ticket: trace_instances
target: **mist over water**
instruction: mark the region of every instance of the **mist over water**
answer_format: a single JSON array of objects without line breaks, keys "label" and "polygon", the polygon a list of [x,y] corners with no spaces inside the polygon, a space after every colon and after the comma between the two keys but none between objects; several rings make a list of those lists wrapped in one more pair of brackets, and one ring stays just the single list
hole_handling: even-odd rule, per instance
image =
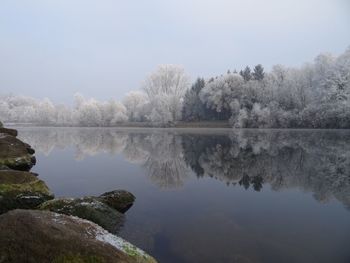
[{"label": "mist over water", "polygon": [[347,247],[350,235],[350,130],[244,130],[220,129],[216,130],[190,129],[125,129],[103,128],[47,128],[27,127],[19,129],[19,138],[33,146],[39,163],[33,168],[57,196],[74,196],[97,195],[109,190],[126,189],[136,195],[136,204],[126,213],[126,222],[119,234],[152,254],[161,262],[348,262],[350,257]]}]

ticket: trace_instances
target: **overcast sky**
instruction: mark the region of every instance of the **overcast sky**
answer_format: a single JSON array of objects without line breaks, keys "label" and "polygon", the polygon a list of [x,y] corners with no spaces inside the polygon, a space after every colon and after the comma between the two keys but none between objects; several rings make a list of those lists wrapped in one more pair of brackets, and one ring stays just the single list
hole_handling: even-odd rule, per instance
[{"label": "overcast sky", "polygon": [[193,80],[198,76],[208,77],[223,73],[230,69],[239,69],[247,65],[251,66],[260,63],[267,69],[276,64],[296,66],[311,60],[320,53],[326,51],[336,54],[343,52],[350,44],[350,0],[240,0],[158,0],[136,1],[99,0],[0,0],[0,93],[22,94],[39,98],[48,97],[56,102],[71,102],[74,93],[79,92],[86,96],[104,100],[111,98],[121,99],[128,91],[140,88],[143,79],[160,64],[178,64],[183,66]]}]

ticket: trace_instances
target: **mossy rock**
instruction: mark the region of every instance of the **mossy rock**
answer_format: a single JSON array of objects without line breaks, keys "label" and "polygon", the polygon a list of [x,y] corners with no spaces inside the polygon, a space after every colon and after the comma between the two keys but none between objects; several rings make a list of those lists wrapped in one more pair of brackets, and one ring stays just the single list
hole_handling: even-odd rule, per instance
[{"label": "mossy rock", "polygon": [[17,130],[13,129],[11,129],[0,127],[0,133],[1,133],[13,136],[14,137],[16,137],[18,134]]},{"label": "mossy rock", "polygon": [[20,262],[35,263],[33,262],[50,263],[72,262],[79,263],[113,263],[156,263],[156,260],[143,251],[124,240],[108,232],[99,226],[89,221],[66,215],[47,211],[31,210],[14,210],[0,216],[0,255],[1,262]]},{"label": "mossy rock", "polygon": [[28,172],[23,171],[5,170],[0,170],[0,213],[3,213],[13,209],[20,208],[31,209],[36,207],[42,203],[53,198],[53,196],[46,184],[41,180],[37,178],[36,174]]},{"label": "mossy rock", "polygon": [[3,124],[0,120],[0,128],[3,128]]},{"label": "mossy rock", "polygon": [[97,198],[93,197],[84,197],[82,198],[63,198],[51,200],[41,204],[39,208],[42,210],[48,210],[54,212],[80,217],[80,218],[89,220],[101,226],[105,229],[112,233],[117,233],[120,228],[123,224],[124,220],[124,215],[116,210],[101,202]]},{"label": "mossy rock", "polygon": [[36,159],[33,155],[34,151],[29,145],[14,137],[10,135],[4,134],[0,134],[0,166],[6,166],[12,169],[19,170],[29,170],[36,163]]},{"label": "mossy rock", "polygon": [[133,204],[135,200],[135,196],[131,193],[127,191],[123,190],[115,190],[113,191],[107,192],[99,196],[99,200],[113,208],[122,213],[125,213]]}]

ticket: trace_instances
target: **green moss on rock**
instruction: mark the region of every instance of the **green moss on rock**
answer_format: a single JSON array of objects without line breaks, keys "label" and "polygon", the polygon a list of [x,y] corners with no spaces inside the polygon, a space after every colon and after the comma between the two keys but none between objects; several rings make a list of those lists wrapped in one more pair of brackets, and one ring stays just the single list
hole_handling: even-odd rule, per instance
[{"label": "green moss on rock", "polygon": [[126,212],[133,204],[135,200],[135,196],[131,193],[127,191],[123,190],[116,190],[108,192],[107,192],[99,196],[99,200],[122,213]]},{"label": "green moss on rock", "polygon": [[35,158],[33,155],[34,151],[29,145],[10,135],[0,133],[0,166],[6,166],[12,169],[19,170],[29,170],[36,162]]},{"label": "green moss on rock", "polygon": [[9,210],[19,208],[24,208],[28,209],[36,207],[42,203],[53,198],[53,196],[46,184],[43,181],[39,180],[35,174],[29,172],[9,170],[0,170],[0,213],[3,213]]},{"label": "green moss on rock", "polygon": [[42,210],[48,210],[54,212],[80,217],[80,218],[89,220],[101,226],[107,230],[112,233],[117,233],[120,228],[124,222],[124,215],[116,210],[101,202],[95,197],[84,197],[82,198],[63,198],[51,200],[41,204],[39,208]]}]

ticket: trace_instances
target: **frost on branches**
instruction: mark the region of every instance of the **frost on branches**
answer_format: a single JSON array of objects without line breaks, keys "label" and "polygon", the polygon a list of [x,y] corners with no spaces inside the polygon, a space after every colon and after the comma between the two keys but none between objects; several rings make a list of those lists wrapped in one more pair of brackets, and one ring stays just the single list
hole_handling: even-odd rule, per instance
[{"label": "frost on branches", "polygon": [[9,95],[0,95],[0,120],[4,122],[19,123],[29,123],[41,125],[84,126],[116,126],[128,122],[145,122],[153,124],[162,124],[173,123],[180,120],[185,121],[229,121],[233,127],[244,128],[350,128],[350,47],[344,53],[336,57],[329,54],[321,54],[315,58],[314,62],[306,64],[299,68],[293,68],[280,65],[275,65],[270,72],[264,72],[263,66],[258,64],[252,70],[247,66],[238,73],[229,71],[223,75],[206,79],[198,78],[190,88],[190,79],[182,67],[174,65],[161,65],[145,79],[141,86],[141,90],[129,92],[121,102],[113,100],[102,102],[93,98],[87,99],[79,94],[75,94],[75,103],[73,107],[53,103],[48,99],[39,100],[29,97]]}]

